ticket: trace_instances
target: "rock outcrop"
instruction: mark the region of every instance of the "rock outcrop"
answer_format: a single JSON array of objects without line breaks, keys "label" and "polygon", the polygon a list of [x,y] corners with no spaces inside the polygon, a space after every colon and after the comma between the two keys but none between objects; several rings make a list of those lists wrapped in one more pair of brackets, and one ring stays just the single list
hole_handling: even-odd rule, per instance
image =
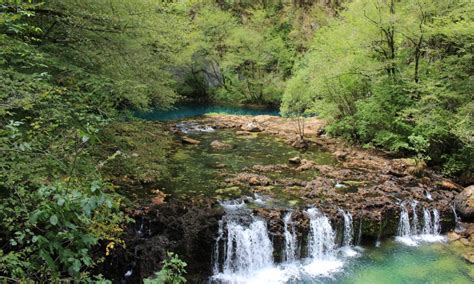
[{"label": "rock outcrop", "polygon": [[456,208],[459,212],[463,220],[474,220],[474,185],[470,185],[472,186],[467,187],[460,193],[455,197],[455,202]]}]

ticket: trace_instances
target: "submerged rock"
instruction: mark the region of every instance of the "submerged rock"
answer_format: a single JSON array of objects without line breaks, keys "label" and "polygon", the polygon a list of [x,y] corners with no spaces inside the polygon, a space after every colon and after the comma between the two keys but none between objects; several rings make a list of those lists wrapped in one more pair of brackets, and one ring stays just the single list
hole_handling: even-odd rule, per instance
[{"label": "submerged rock", "polygon": [[188,144],[195,145],[200,144],[200,141],[195,139],[193,139],[187,136],[182,136],[181,139],[184,144]]},{"label": "submerged rock", "polygon": [[272,180],[265,176],[256,174],[248,173],[239,173],[238,175],[233,178],[226,180],[228,182],[232,184],[239,185],[264,186],[271,185],[272,181]]},{"label": "submerged rock", "polygon": [[239,196],[241,193],[241,189],[237,186],[233,186],[231,187],[218,189],[217,188],[216,193],[220,195],[233,196]]},{"label": "submerged rock", "polygon": [[239,130],[240,131],[236,131],[236,135],[241,136],[249,136],[253,135],[252,132]]},{"label": "submerged rock", "polygon": [[232,149],[232,145],[216,140],[213,140],[210,145],[213,149],[218,150]]}]

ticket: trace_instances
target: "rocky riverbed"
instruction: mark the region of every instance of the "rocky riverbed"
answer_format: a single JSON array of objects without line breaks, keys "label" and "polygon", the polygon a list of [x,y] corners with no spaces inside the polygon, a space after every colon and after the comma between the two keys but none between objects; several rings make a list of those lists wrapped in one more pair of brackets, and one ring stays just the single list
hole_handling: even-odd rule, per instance
[{"label": "rocky riverbed", "polygon": [[[119,257],[105,263],[106,267],[121,272],[113,275],[116,280],[123,280],[127,271],[134,270],[128,281],[137,282],[159,270],[161,261],[167,251],[177,252],[188,264],[189,277],[194,282],[205,281],[211,274],[212,255],[219,221],[225,213],[219,202],[226,199],[235,199],[248,204],[254,214],[267,221],[269,233],[273,242],[275,259],[280,259],[284,240],[284,215],[291,209],[298,234],[303,240],[309,229],[308,219],[303,212],[309,207],[317,208],[328,217],[335,228],[341,228],[344,222],[340,209],[351,213],[358,241],[371,242],[396,235],[400,220],[401,206],[416,201],[416,207],[408,210],[410,218],[422,213],[423,207],[439,212],[442,232],[448,232],[457,228],[453,207],[462,220],[469,222],[473,220],[472,186],[466,189],[432,171],[424,163],[414,159],[394,157],[385,152],[364,149],[324,135],[324,122],[316,118],[306,118],[304,125],[304,135],[302,139],[295,120],[272,116],[207,115],[200,118],[175,122],[169,122],[164,125],[173,133],[176,153],[202,151],[217,156],[222,152],[229,151],[225,159],[231,159],[232,155],[246,155],[240,142],[263,137],[276,140],[298,150],[284,159],[263,159],[257,163],[247,162],[244,167],[231,167],[226,162],[210,164],[213,176],[218,176],[216,184],[209,182],[205,188],[207,194],[192,193],[180,195],[173,192],[173,188],[160,188],[160,183],[145,186],[154,189],[154,196],[129,212],[137,222],[129,227],[126,240],[128,246],[113,252]],[[462,232],[452,233],[449,239],[469,248],[473,247],[473,227],[468,223]],[[220,140],[212,136],[203,138],[192,133],[209,133],[229,130],[236,140]],[[322,155],[330,155],[323,162],[310,155],[316,149]],[[472,262],[473,255],[471,251],[463,255]],[[260,202],[259,198],[265,198],[272,202]]]}]

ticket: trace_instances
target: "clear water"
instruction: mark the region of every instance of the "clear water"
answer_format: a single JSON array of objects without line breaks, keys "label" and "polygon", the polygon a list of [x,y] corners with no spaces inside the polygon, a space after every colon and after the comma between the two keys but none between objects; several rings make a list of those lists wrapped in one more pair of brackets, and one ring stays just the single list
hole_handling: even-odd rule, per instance
[{"label": "clear water", "polygon": [[[329,279],[321,280],[320,283],[411,283],[473,283],[474,279],[474,266],[470,266],[460,257],[453,252],[447,244],[427,244],[416,247],[411,247],[400,245],[394,242],[384,242],[380,248],[367,248],[361,256],[353,261],[348,261],[342,273],[334,275],[334,279]],[[318,283],[318,281],[309,281],[305,283]]]},{"label": "clear water", "polygon": [[279,111],[276,109],[253,107],[212,105],[198,104],[184,104],[176,107],[170,110],[155,110],[148,112],[137,112],[135,115],[140,118],[147,120],[164,121],[176,120],[188,118],[202,115],[212,113],[232,114],[239,115],[271,115],[280,116]]},{"label": "clear water", "polygon": [[[201,142],[199,145],[180,145],[172,155],[170,164],[171,178],[162,181],[161,189],[171,197],[176,196],[183,197],[190,196],[195,197],[199,195],[215,197],[220,194],[220,190],[230,187],[225,183],[225,179],[243,171],[247,171],[255,165],[263,165],[288,164],[288,159],[298,155],[305,159],[311,160],[321,164],[333,164],[337,162],[332,155],[315,147],[303,152],[292,147],[274,137],[260,133],[256,133],[251,136],[236,136],[234,130],[218,130],[211,132],[197,132],[189,133],[188,136]],[[292,177],[304,180],[309,180],[315,177],[317,172],[312,170],[301,172],[297,172],[293,170],[284,170],[280,171],[259,173],[273,180]],[[232,145],[231,149],[213,150],[210,144],[215,140]],[[248,188],[242,187],[234,190],[236,194],[229,197],[238,197],[242,194],[248,193]]]}]

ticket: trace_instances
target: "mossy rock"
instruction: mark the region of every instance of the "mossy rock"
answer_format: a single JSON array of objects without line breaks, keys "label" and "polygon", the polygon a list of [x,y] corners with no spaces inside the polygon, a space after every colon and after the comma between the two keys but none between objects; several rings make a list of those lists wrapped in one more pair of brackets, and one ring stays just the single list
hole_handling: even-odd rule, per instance
[{"label": "mossy rock", "polygon": [[238,186],[234,186],[230,187],[218,189],[214,192],[220,196],[237,196],[241,195],[242,191],[241,190]]},{"label": "mossy rock", "polygon": [[172,160],[181,161],[189,160],[190,158],[190,156],[188,152],[182,149],[180,149],[172,156]]}]

